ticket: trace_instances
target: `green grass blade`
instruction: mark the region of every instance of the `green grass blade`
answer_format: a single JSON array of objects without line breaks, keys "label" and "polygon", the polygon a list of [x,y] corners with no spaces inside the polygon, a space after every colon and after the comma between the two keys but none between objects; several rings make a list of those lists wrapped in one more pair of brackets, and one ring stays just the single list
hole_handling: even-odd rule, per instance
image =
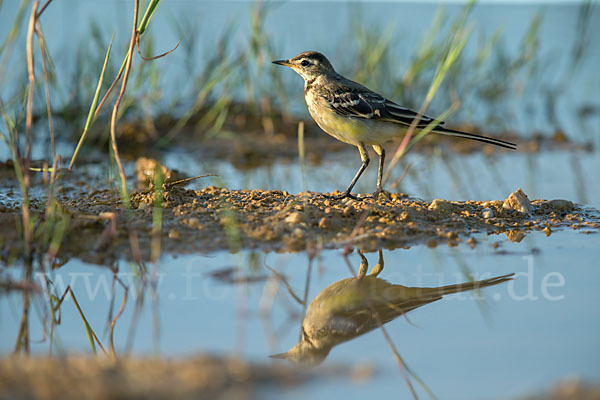
[{"label": "green grass blade", "polygon": [[69,290],[74,303],[82,319],[90,345],[92,351],[95,356],[97,353],[95,344],[94,333],[83,312],[79,305],[79,304],[75,296],[73,291],[72,291],[69,286],[68,290]]},{"label": "green grass blade", "polygon": [[79,140],[75,150],[72,156],[69,166],[70,171],[74,165],[77,156],[85,139],[86,134],[94,121],[94,117],[98,103],[100,93],[102,85],[104,79],[104,75],[107,67],[110,54],[114,37],[114,33],[107,50],[104,62],[98,82],[96,90],[88,115],[85,125],[84,130]]},{"label": "green grass blade", "polygon": [[156,8],[160,2],[160,0],[152,0],[148,6],[144,15],[138,27],[139,36],[141,36],[145,31],[146,30],[150,20],[155,11]]}]

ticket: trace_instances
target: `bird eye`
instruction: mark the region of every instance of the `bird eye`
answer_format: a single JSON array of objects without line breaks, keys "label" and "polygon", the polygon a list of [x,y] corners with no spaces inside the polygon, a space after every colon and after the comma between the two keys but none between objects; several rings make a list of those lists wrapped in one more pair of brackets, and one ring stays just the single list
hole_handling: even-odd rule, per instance
[{"label": "bird eye", "polygon": [[306,60],[302,60],[301,65],[301,66],[305,67],[309,65],[309,62]]}]

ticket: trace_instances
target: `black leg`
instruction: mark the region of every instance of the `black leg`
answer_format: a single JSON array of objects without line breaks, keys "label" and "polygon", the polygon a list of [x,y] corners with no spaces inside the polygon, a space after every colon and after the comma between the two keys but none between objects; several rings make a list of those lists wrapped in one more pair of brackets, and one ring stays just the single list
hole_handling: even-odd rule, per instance
[{"label": "black leg", "polygon": [[352,180],[348,187],[341,195],[337,196],[338,199],[342,199],[348,197],[354,197],[351,192],[356,183],[364,171],[367,167],[370,161],[367,150],[366,150],[365,146],[362,142],[359,146],[357,146],[361,156],[362,164]]},{"label": "black leg", "polygon": [[361,250],[357,249],[357,253],[358,253],[361,259],[361,262],[357,276],[359,280],[364,278],[366,276],[368,269],[368,262],[366,258],[363,254]]},{"label": "black leg", "polygon": [[377,185],[376,190],[373,194],[373,197],[377,198],[380,194],[384,192],[382,185],[383,172],[384,168],[385,156],[385,152],[384,148],[380,145],[372,145],[373,149],[376,151],[379,156],[378,176],[377,181]]},{"label": "black leg", "polygon": [[372,270],[370,275],[373,276],[377,277],[382,271],[384,267],[384,262],[383,258],[382,249],[379,249],[378,254],[378,262],[374,268]]}]

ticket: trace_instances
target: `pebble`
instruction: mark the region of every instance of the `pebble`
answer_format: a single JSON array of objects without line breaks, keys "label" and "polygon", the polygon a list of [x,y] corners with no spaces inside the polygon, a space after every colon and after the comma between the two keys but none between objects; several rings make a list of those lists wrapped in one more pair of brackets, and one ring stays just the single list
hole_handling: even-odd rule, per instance
[{"label": "pebble", "polygon": [[559,212],[570,211],[574,208],[574,203],[570,201],[561,199],[558,199],[554,200],[550,200],[548,203],[552,209]]},{"label": "pebble", "polygon": [[191,217],[186,220],[188,226],[194,229],[200,229],[202,226],[199,219],[195,217]]},{"label": "pebble", "polygon": [[326,228],[327,224],[327,219],[324,217],[323,217],[319,220],[318,225],[318,227],[322,229]]},{"label": "pebble", "polygon": [[431,239],[426,242],[426,246],[430,248],[436,248],[438,244],[436,240],[432,239]]},{"label": "pebble", "polygon": [[293,231],[293,236],[297,237],[298,238],[302,238],[304,235],[304,231],[300,228],[295,228]]},{"label": "pebble", "polygon": [[515,192],[511,193],[507,199],[504,202],[502,206],[504,210],[515,210],[528,215],[533,211],[533,208],[530,201],[526,195],[519,187]]},{"label": "pebble", "polygon": [[296,211],[286,217],[284,221],[289,224],[297,224],[301,222],[302,220],[302,215],[300,212]]},{"label": "pebble", "polygon": [[450,202],[446,200],[440,199],[434,199],[431,203],[428,208],[430,210],[442,211],[451,212],[455,210],[456,206]]},{"label": "pebble", "polygon": [[467,244],[472,248],[476,247],[477,241],[474,237],[470,237],[467,241]]},{"label": "pebble", "polygon": [[526,236],[524,232],[515,230],[510,230],[505,232],[506,236],[509,241],[518,243],[522,241],[525,236]]},{"label": "pebble", "polygon": [[486,219],[488,219],[494,217],[494,212],[493,210],[489,208],[486,208],[482,210],[482,217]]}]

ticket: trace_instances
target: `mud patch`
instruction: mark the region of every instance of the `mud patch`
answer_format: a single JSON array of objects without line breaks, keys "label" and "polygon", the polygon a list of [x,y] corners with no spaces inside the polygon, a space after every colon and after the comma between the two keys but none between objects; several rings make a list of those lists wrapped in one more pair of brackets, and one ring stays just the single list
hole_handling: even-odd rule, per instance
[{"label": "mud patch", "polygon": [[[176,186],[164,186],[163,191],[147,190],[134,192],[130,197],[131,209],[123,208],[119,195],[110,189],[94,189],[83,195],[80,188],[57,197],[64,213],[69,215],[68,228],[59,248],[57,262],[61,263],[73,257],[104,265],[120,258],[147,260],[159,253],[204,253],[222,250],[236,251],[245,248],[257,248],[264,251],[291,252],[322,248],[358,247],[365,251],[373,251],[379,248],[404,248],[419,244],[456,246],[464,240],[471,246],[477,245],[477,235],[492,235],[505,234],[508,240],[519,241],[532,231],[542,231],[547,235],[562,227],[596,234],[600,228],[600,213],[594,209],[581,207],[567,200],[530,200],[520,189],[503,200],[458,202],[439,199],[428,202],[412,198],[400,193],[390,193],[377,199],[367,196],[351,199],[338,200],[333,198],[336,192],[327,194],[309,192],[292,195],[286,192],[255,190],[229,190],[225,188],[209,187],[199,190],[191,190]],[[18,206],[14,203],[0,205],[0,223],[13,229],[3,229],[2,256],[7,261],[23,247],[18,228],[20,218]],[[33,199],[32,203],[40,221],[44,220],[45,204],[44,199]]]},{"label": "mud patch", "polygon": [[[116,361],[107,359],[78,356],[60,358],[20,357],[12,357],[0,359],[0,392],[4,398],[23,399],[107,399],[111,398],[128,399],[181,399],[204,398],[256,398],[258,390],[280,386],[284,387],[301,384],[309,379],[317,378],[317,375],[285,366],[252,365],[238,358],[221,358],[209,356],[199,356],[183,359],[145,358],[126,358]],[[349,375],[348,371],[336,370],[332,368],[325,375],[330,378],[335,375]]]}]

